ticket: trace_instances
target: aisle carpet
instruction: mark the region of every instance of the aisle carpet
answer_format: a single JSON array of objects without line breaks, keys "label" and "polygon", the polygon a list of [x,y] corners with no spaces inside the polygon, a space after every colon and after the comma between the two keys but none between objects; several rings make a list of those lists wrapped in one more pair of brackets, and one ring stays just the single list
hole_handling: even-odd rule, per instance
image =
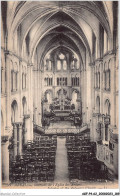
[{"label": "aisle carpet", "polygon": [[55,178],[54,182],[60,182],[65,183],[69,182],[68,165],[67,154],[67,150],[65,145],[66,141],[66,137],[63,136],[57,137],[57,147],[55,164],[56,164]]}]

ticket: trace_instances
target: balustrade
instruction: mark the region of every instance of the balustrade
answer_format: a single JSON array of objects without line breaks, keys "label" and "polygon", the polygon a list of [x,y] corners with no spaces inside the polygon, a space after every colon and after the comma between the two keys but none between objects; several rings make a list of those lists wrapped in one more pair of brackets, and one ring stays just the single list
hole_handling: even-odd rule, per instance
[{"label": "balustrade", "polygon": [[109,146],[98,144],[97,145],[97,159],[103,162],[104,162],[104,163],[108,168],[113,169],[113,151],[109,149]]}]

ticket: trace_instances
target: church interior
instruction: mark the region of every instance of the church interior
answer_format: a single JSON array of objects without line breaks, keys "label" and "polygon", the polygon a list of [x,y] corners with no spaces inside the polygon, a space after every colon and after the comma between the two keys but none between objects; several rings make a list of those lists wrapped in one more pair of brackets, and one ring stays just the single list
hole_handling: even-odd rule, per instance
[{"label": "church interior", "polygon": [[1,125],[2,185],[30,182],[36,183],[39,182],[58,182],[71,183],[73,179],[80,182],[97,181],[101,182],[108,181],[118,181],[118,79],[118,1],[7,1],[2,1],[1,4]]}]

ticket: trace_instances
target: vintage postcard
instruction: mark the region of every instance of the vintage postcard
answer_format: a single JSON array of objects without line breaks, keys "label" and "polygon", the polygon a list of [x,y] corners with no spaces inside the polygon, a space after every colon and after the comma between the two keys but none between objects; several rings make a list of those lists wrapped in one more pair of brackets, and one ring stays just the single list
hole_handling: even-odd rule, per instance
[{"label": "vintage postcard", "polygon": [[118,51],[118,1],[1,1],[1,183],[2,189],[92,189],[99,189],[103,190],[108,189],[118,189],[118,134],[118,92],[119,88],[118,81],[119,64]]}]

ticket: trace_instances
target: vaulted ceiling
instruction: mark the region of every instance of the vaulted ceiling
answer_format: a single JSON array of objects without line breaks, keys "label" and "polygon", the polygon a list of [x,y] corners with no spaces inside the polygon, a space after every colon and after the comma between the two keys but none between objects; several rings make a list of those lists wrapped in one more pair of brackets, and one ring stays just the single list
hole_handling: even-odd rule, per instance
[{"label": "vaulted ceiling", "polygon": [[[113,2],[91,1],[50,1],[46,2],[38,1],[14,1],[12,2],[8,2],[7,7],[7,24],[8,40],[12,40],[12,41],[9,47],[20,55],[25,58],[26,54],[30,60],[39,64],[49,50],[54,50],[55,48],[62,47],[68,48],[72,51],[73,50],[80,58],[83,63],[85,62],[85,56],[87,52],[91,59],[93,44],[93,34],[95,38],[98,46],[99,44],[100,26],[105,30],[109,40],[113,39],[112,38],[113,26],[113,11],[112,13],[113,6]],[[37,61],[35,60],[37,55]]]}]

